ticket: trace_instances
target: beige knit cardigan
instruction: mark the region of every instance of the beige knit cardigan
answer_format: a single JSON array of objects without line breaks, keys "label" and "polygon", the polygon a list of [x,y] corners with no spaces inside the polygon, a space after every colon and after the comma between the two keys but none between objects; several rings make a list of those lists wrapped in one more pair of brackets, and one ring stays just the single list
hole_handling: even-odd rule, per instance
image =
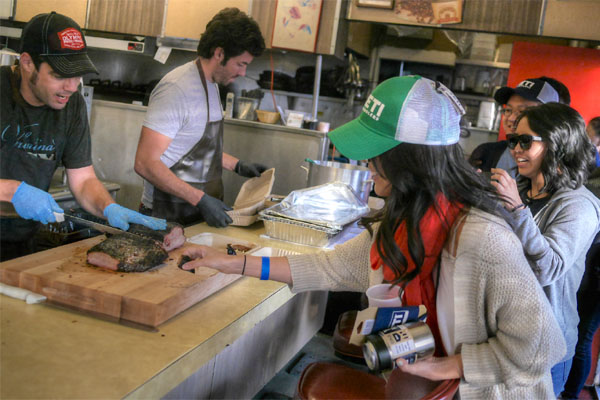
[{"label": "beige knit cardigan", "polygon": [[[565,355],[565,342],[548,302],[526,260],[519,240],[503,220],[477,209],[471,209],[456,220],[442,254],[441,268],[455,267],[453,279],[454,289],[455,340],[459,344],[465,373],[459,388],[460,399],[554,399],[550,370]],[[364,292],[371,285],[381,283],[382,277],[381,271],[371,271],[369,254],[372,243],[371,235],[366,231],[355,238],[338,246],[332,251],[308,255],[289,256],[293,282],[292,292],[312,290],[355,291]]]}]

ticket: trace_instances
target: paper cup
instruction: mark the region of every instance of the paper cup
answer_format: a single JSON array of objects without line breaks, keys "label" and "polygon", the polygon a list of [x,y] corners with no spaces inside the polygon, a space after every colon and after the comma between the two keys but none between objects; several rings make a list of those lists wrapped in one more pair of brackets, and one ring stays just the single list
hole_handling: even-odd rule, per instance
[{"label": "paper cup", "polygon": [[380,285],[375,285],[366,290],[366,294],[368,298],[369,307],[398,307],[402,306],[401,298],[400,298],[402,294],[401,287],[397,285],[385,284],[378,284]]},{"label": "paper cup", "polygon": [[330,123],[328,122],[318,122],[317,129],[317,130],[325,133],[329,132],[330,127]]}]

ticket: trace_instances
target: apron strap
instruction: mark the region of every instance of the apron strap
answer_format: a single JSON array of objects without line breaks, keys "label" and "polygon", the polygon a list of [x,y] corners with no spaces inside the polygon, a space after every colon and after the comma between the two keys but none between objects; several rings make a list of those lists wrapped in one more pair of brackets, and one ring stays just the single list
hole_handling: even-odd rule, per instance
[{"label": "apron strap", "polygon": [[209,96],[207,88],[207,82],[201,64],[199,56],[196,60],[196,65],[198,69],[201,80],[202,81],[206,97],[207,117],[207,126],[209,122],[210,124],[210,111],[209,100]]}]

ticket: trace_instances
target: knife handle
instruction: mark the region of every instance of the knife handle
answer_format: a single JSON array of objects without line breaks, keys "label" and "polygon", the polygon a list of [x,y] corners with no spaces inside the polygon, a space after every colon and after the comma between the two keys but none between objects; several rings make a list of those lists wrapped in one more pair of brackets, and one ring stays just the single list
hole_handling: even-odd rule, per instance
[{"label": "knife handle", "polygon": [[55,216],[56,220],[57,223],[64,222],[65,220],[64,215],[63,213],[53,212],[54,216]]}]

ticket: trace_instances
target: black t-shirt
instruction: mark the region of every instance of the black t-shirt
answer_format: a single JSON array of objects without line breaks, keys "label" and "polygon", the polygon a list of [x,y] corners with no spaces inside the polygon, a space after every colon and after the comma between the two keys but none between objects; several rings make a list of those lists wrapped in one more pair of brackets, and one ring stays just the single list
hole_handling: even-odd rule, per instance
[{"label": "black t-shirt", "polygon": [[[74,93],[64,108],[59,111],[46,106],[34,107],[25,102],[19,91],[20,83],[19,76],[8,66],[0,67],[0,178],[23,181],[44,191],[48,190],[54,173],[60,162],[67,168],[79,168],[92,165],[91,154],[91,141],[85,103],[80,93]],[[1,218],[1,240],[7,240],[26,235],[27,227],[32,232],[37,223],[16,218]],[[10,209],[13,205],[1,204],[3,210]]]},{"label": "black t-shirt", "polygon": [[521,198],[525,199],[524,200],[524,204],[528,206],[533,216],[535,217],[538,212],[548,203],[551,198],[551,195],[544,197],[536,199],[533,199],[529,197],[525,194],[525,196]]},{"label": "black t-shirt", "polygon": [[[20,80],[9,66],[0,67],[0,120],[2,160],[0,171],[0,178],[5,179],[25,180],[29,184],[44,190],[48,189],[53,174],[60,160],[66,168],[79,168],[91,165],[91,143],[87,113],[84,100],[80,93],[73,93],[64,109],[56,110],[46,106],[34,107],[25,102],[19,91]],[[25,165],[16,165],[8,161],[16,151],[28,155],[32,165],[41,160],[56,164],[51,171],[32,170]],[[28,160],[26,156],[22,161],[26,164]]]}]

